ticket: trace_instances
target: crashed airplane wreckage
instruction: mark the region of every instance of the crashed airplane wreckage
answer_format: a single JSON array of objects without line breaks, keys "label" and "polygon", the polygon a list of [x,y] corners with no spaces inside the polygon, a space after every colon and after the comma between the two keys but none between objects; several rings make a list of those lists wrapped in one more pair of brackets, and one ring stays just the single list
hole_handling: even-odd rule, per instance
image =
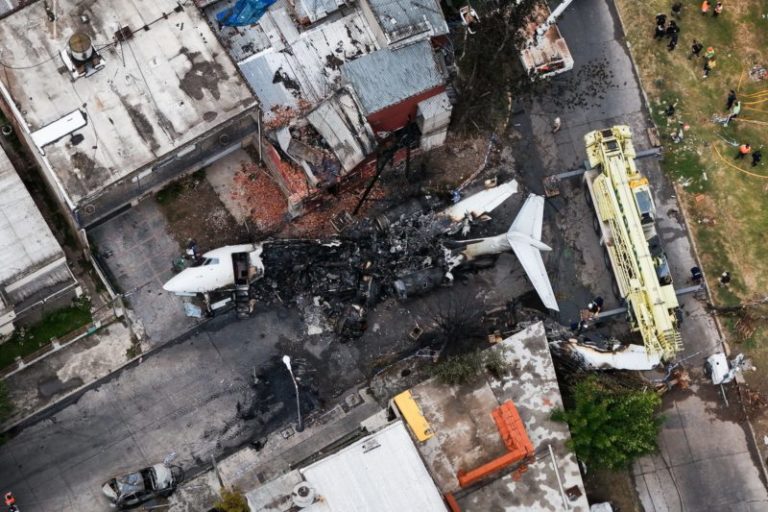
[{"label": "crashed airplane wreckage", "polygon": [[[464,240],[453,239],[456,234],[466,235],[475,221],[489,219],[486,215],[518,191],[514,180],[473,195],[445,209],[437,210],[437,201],[430,197],[409,200],[372,219],[365,219],[344,228],[337,237],[323,240],[303,239],[275,239],[256,243],[223,247],[205,253],[200,265],[187,268],[164,284],[164,289],[175,294],[195,298],[186,305],[189,314],[209,313],[233,301],[239,318],[248,316],[257,304],[311,304],[322,309],[340,335],[350,337],[362,335],[366,327],[366,309],[391,296],[404,299],[452,284],[454,273],[491,267],[500,253],[514,251],[544,305],[550,309],[559,310],[540,252],[551,249],[541,241],[544,198],[531,194],[525,202],[509,230],[497,236]],[[202,299],[201,307],[193,304]]]}]

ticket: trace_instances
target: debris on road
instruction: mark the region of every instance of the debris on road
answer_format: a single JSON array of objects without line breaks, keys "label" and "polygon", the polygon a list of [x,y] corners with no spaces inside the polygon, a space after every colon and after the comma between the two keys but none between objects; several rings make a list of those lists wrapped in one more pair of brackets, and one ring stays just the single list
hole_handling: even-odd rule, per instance
[{"label": "debris on road", "polygon": [[540,241],[544,202],[541,196],[530,195],[508,232],[497,236],[467,240],[456,240],[451,237],[457,234],[466,235],[473,226],[488,219],[488,214],[517,192],[517,182],[511,181],[481,191],[446,208],[440,200],[431,196],[413,198],[374,217],[345,223],[337,238],[319,239],[273,239],[258,243],[224,247],[205,253],[200,265],[187,268],[164,285],[165,290],[184,296],[197,296],[203,299],[203,309],[210,314],[218,307],[234,300],[239,316],[244,318],[256,308],[277,304],[293,304],[303,310],[308,321],[308,334],[319,334],[328,330],[316,320],[319,312],[326,316],[337,334],[346,339],[360,337],[367,328],[366,309],[391,296],[404,300],[453,283],[456,273],[491,267],[500,253],[514,250],[546,307],[553,309],[558,307],[539,251],[550,249]]}]

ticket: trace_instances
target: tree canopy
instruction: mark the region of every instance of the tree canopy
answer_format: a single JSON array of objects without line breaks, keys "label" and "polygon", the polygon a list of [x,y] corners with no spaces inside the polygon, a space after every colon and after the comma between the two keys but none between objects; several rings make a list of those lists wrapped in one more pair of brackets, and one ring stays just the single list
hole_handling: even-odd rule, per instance
[{"label": "tree canopy", "polygon": [[573,407],[568,410],[559,410],[552,414],[554,420],[568,422],[571,432],[570,448],[574,450],[578,458],[587,464],[599,467],[612,468],[626,467],[637,457],[655,451],[658,431],[664,419],[657,414],[661,401],[660,397],[652,392],[627,389],[614,389],[602,383],[596,377],[592,376],[575,384],[572,389],[573,399]]}]

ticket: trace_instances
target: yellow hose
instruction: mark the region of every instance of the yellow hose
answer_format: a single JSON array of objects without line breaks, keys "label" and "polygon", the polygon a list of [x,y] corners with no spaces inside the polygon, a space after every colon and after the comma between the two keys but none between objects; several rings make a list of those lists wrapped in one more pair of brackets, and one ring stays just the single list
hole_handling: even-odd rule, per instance
[{"label": "yellow hose", "polygon": [[763,179],[768,179],[768,176],[757,174],[743,169],[726,160],[720,153],[714,143],[712,146],[713,150],[722,161],[729,166],[741,172],[751,176]]},{"label": "yellow hose", "polygon": [[754,120],[742,118],[737,118],[734,120],[745,122],[763,125],[768,125],[768,122],[764,121]]}]

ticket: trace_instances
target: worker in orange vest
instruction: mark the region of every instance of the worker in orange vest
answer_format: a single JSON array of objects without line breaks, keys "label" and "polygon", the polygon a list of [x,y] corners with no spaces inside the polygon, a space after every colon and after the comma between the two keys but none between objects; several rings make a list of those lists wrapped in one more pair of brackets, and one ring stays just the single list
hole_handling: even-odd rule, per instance
[{"label": "worker in orange vest", "polygon": [[701,12],[704,16],[705,15],[708,13],[710,6],[710,4],[708,0],[703,0],[702,4],[701,5]]},{"label": "worker in orange vest", "polygon": [[739,146],[739,150],[735,158],[736,159],[742,159],[747,155],[749,154],[751,150],[751,146],[746,143]]}]

